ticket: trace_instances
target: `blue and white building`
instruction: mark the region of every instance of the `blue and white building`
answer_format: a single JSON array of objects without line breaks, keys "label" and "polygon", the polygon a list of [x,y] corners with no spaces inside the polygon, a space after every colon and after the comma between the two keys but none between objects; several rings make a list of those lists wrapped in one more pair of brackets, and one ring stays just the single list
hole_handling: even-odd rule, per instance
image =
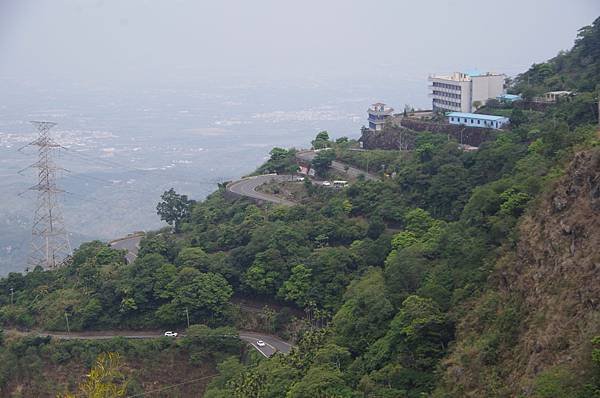
[{"label": "blue and white building", "polygon": [[387,119],[393,116],[394,108],[389,107],[382,103],[374,103],[368,110],[368,117],[369,127],[371,130],[378,131],[382,130],[385,123]]},{"label": "blue and white building", "polygon": [[446,115],[450,124],[461,125],[483,128],[499,129],[508,124],[510,120],[506,117],[490,115],[458,112],[451,112]]}]

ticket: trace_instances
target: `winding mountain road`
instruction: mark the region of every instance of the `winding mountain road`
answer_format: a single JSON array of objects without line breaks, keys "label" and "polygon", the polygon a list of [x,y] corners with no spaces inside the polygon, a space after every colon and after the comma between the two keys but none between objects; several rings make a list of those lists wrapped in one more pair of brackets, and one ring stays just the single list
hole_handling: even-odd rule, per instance
[{"label": "winding mountain road", "polygon": [[109,242],[109,246],[114,249],[121,250],[126,250],[126,254],[125,256],[127,263],[132,263],[137,257],[138,252],[140,243],[143,237],[143,233],[136,233],[136,234],[120,239],[114,240]]},{"label": "winding mountain road", "polygon": [[[256,189],[263,184],[275,181],[277,182],[290,181],[294,178],[290,175],[265,174],[265,175],[253,176],[234,181],[227,185],[226,190],[237,196],[242,196],[250,198],[258,202],[268,202],[286,206],[292,206],[297,203],[269,194],[257,191]],[[331,167],[337,171],[357,179],[361,174],[367,180],[379,180],[378,176],[338,161],[333,161]],[[301,151],[296,154],[297,159],[309,162],[313,160],[318,152],[312,151]]]},{"label": "winding mountain road", "polygon": [[[47,336],[55,339],[66,340],[104,340],[121,337],[127,339],[155,339],[164,337],[163,332],[157,331],[99,331],[77,332],[66,333],[62,332],[55,332],[33,331],[26,332],[11,330],[8,332],[18,335],[35,335],[45,337]],[[267,358],[269,358],[277,352],[281,352],[285,354],[289,353],[292,349],[293,345],[273,335],[250,331],[238,331],[239,338],[249,344]],[[259,345],[257,341],[262,341],[265,345]],[[186,335],[180,333],[178,337],[183,337]],[[223,337],[236,337],[232,335]]]},{"label": "winding mountain road", "polygon": [[281,175],[270,174],[266,175],[262,175],[249,177],[229,183],[226,188],[229,191],[237,195],[248,197],[258,201],[263,201],[288,206],[292,206],[296,204],[291,201],[272,195],[265,193],[256,191],[256,188],[266,183],[275,181],[280,182],[285,181],[289,181],[293,178],[289,175]]},{"label": "winding mountain road", "polygon": [[[338,161],[332,161],[331,168],[342,173],[344,173],[354,178],[358,178],[361,174],[364,176],[366,180],[379,180],[378,176],[357,168]],[[299,151],[296,155],[297,158],[308,162],[312,161],[316,156],[318,152],[312,151]]]},{"label": "winding mountain road", "polygon": [[[240,331],[239,333],[240,339],[245,341],[251,345],[263,355],[268,358],[277,352],[281,352],[285,354],[289,353],[293,347],[291,344],[275,336],[248,331]],[[256,343],[261,339],[265,344],[264,346],[260,346]]]}]

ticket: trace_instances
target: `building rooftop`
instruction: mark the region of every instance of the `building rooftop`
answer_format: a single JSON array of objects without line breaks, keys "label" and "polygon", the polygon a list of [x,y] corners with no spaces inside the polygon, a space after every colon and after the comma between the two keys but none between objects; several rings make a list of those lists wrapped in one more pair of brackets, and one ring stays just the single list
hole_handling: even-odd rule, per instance
[{"label": "building rooftop", "polygon": [[490,115],[480,114],[471,113],[455,112],[450,112],[446,114],[446,116],[451,117],[459,117],[476,119],[493,121],[504,120],[508,118],[501,116]]},{"label": "building rooftop", "polygon": [[441,75],[431,74],[428,79],[440,79],[458,81],[458,82],[465,81],[471,81],[473,77],[496,76],[500,76],[504,74],[488,72],[483,72],[476,70],[471,70],[464,72],[455,72],[449,75]]},{"label": "building rooftop", "polygon": [[547,95],[569,95],[573,93],[570,91],[552,91],[544,93]]},{"label": "building rooftop", "polygon": [[457,72],[454,73],[450,75],[441,75],[431,74],[428,79],[441,79],[445,80],[462,81],[469,81],[471,80],[470,76],[467,75],[463,73]]},{"label": "building rooftop", "polygon": [[385,105],[384,103],[375,103],[370,106],[368,110],[369,113],[384,114],[392,114],[394,111],[394,109]]},{"label": "building rooftop", "polygon": [[496,97],[501,99],[516,100],[521,99],[521,97],[520,95],[510,94],[503,94]]},{"label": "building rooftop", "polygon": [[463,73],[471,77],[479,76],[484,75],[486,74],[480,71],[476,69],[472,69],[474,70],[468,70]]}]

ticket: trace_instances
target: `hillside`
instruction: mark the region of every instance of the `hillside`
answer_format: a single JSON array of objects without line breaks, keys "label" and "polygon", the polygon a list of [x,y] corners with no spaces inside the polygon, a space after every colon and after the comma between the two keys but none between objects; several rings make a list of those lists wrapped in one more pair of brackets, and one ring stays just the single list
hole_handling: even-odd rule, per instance
[{"label": "hillside", "polygon": [[448,359],[444,361],[445,373],[444,387],[439,391],[449,391],[451,396],[551,396],[543,394],[550,386],[559,385],[552,396],[568,397],[593,395],[592,386],[586,393],[579,391],[583,386],[592,384],[595,376],[592,363],[592,339],[600,333],[600,159],[600,149],[577,153],[564,175],[542,198],[534,210],[520,221],[518,242],[514,251],[510,250],[497,261],[496,269],[490,277],[490,287],[486,293],[476,300],[458,325],[456,346]]},{"label": "hillside", "polygon": [[600,58],[600,17],[589,26],[582,27],[578,32],[573,48],[567,51],[562,51],[555,57],[543,63],[535,64],[527,71],[519,75],[515,80],[514,91],[519,92],[526,92],[531,89],[535,92],[565,90],[587,92],[598,90],[597,86],[600,81],[600,66],[597,62]]},{"label": "hillside", "polygon": [[[225,347],[209,349],[198,346],[190,339],[183,341],[176,341],[166,338],[150,340],[128,340],[116,338],[109,340],[52,340],[48,337],[29,336],[25,337],[7,333],[3,337],[0,353],[0,395],[4,397],[57,397],[70,391],[77,390],[78,384],[83,383],[98,355],[104,352],[119,353],[121,365],[118,369],[122,376],[119,381],[126,380],[126,395],[135,395],[159,389],[161,397],[195,396],[203,391],[216,372],[215,365],[215,358],[222,359],[216,351]],[[225,350],[226,354],[239,354],[240,347],[235,345]],[[171,387],[162,391],[165,386]],[[101,395],[108,398],[112,395]]]}]

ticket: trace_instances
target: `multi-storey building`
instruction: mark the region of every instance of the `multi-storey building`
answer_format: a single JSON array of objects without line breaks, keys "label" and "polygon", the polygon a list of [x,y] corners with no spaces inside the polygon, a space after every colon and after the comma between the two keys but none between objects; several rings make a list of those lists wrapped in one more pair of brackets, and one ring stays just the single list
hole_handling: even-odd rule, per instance
[{"label": "multi-storey building", "polygon": [[488,99],[495,98],[505,92],[504,85],[506,76],[502,74],[472,72],[466,73],[456,72],[451,75],[446,76],[442,75],[431,75],[429,78],[432,101],[432,106],[434,110],[465,112],[471,112],[475,111],[477,107],[485,104]]},{"label": "multi-storey building", "polygon": [[386,121],[389,117],[393,116],[394,108],[388,107],[382,103],[374,103],[368,110],[368,114],[369,128],[373,130],[378,131],[382,130],[384,125]]}]

